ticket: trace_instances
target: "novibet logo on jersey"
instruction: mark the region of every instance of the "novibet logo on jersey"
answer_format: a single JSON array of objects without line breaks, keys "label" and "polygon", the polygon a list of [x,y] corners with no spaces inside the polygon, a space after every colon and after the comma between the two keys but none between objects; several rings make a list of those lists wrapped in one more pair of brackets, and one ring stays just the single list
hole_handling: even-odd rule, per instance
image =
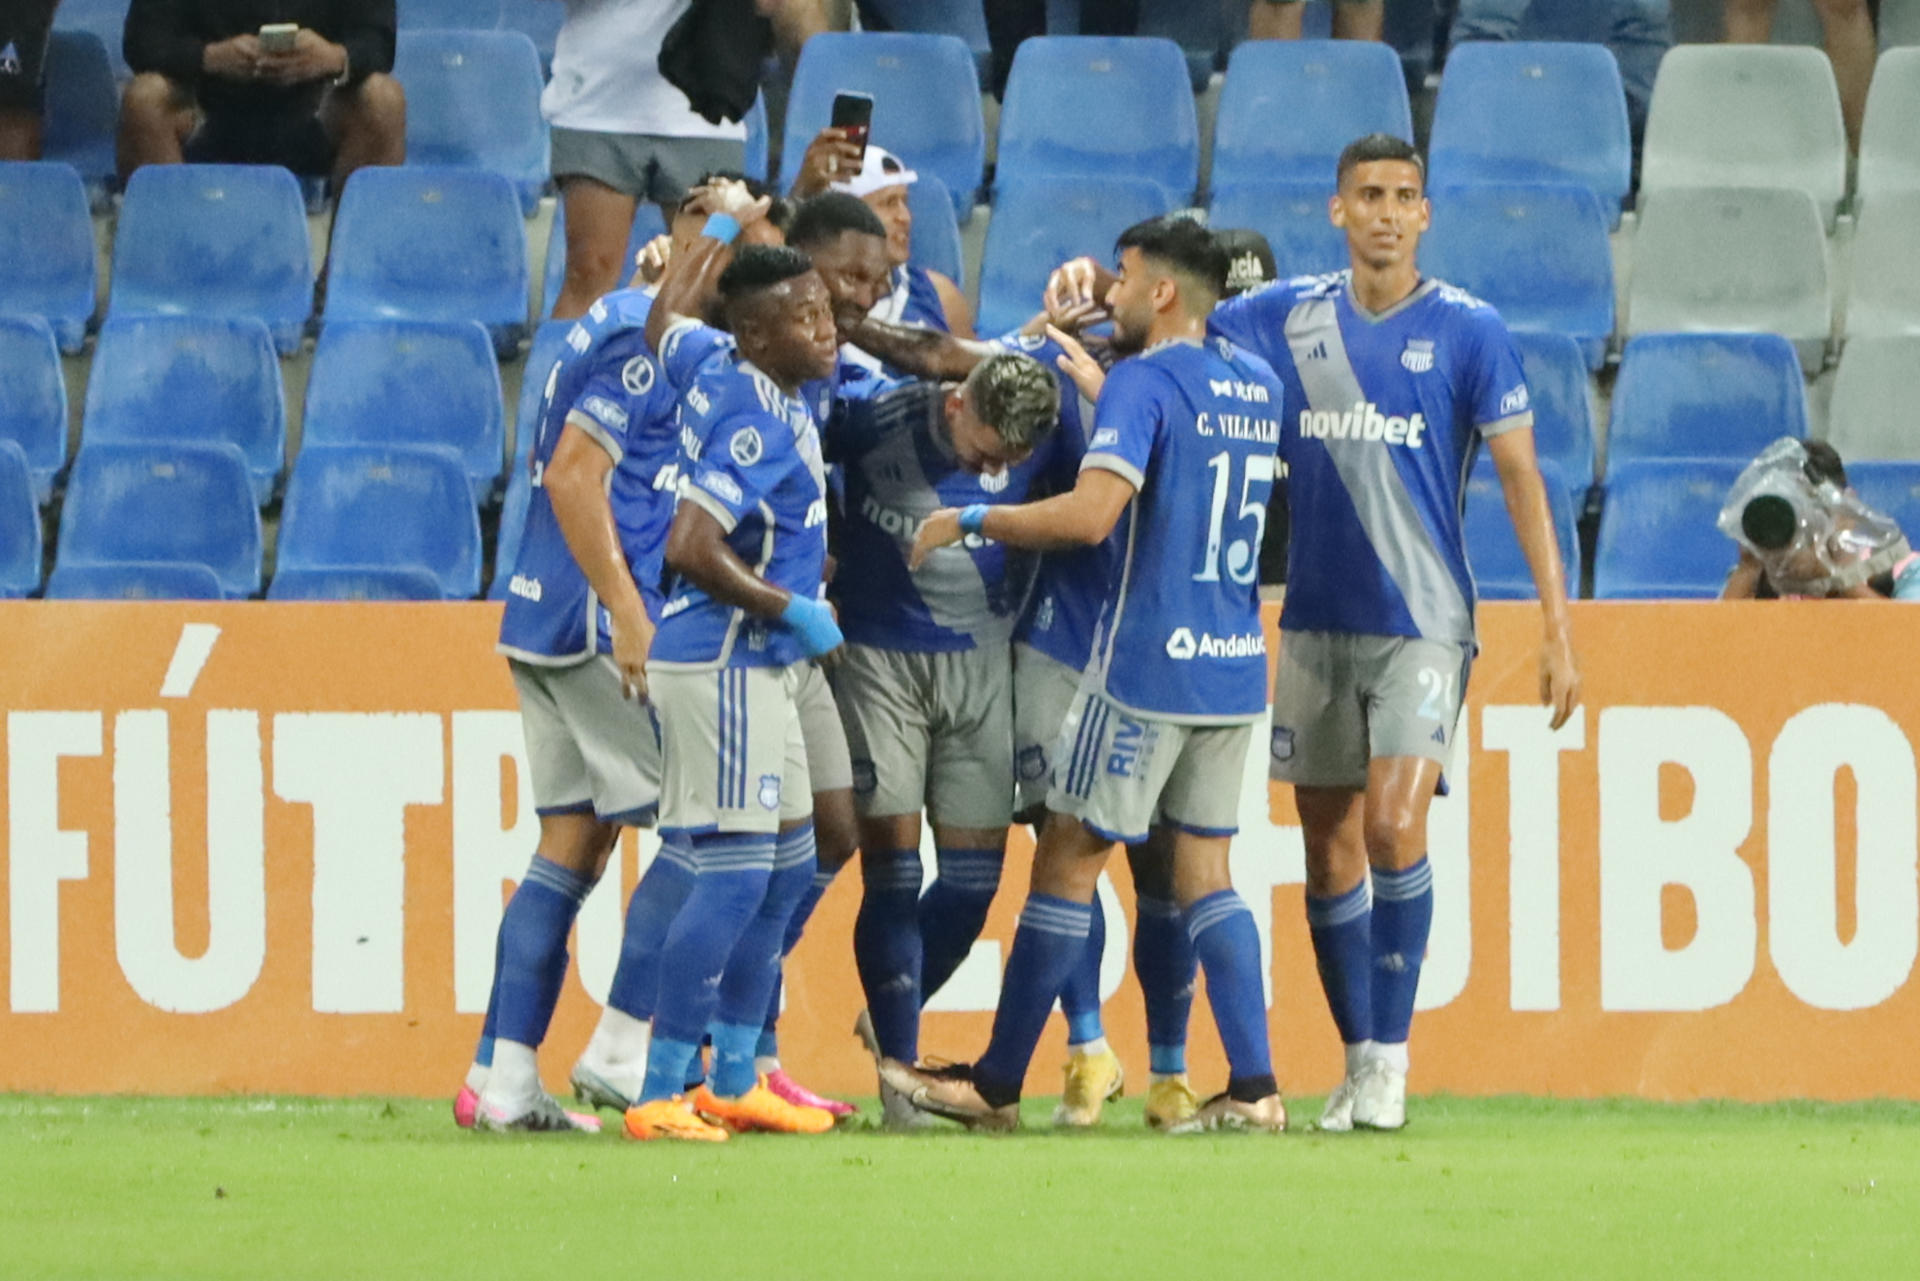
[{"label": "novibet logo on jersey", "polygon": [[1191,629],[1183,626],[1174,630],[1166,643],[1165,651],[1170,658],[1183,661],[1198,658],[1243,658],[1266,655],[1266,638],[1262,631],[1224,637],[1202,634],[1197,638]]},{"label": "novibet logo on jersey", "polygon": [[1323,410],[1301,410],[1299,417],[1299,433],[1304,438],[1327,440],[1383,441],[1387,444],[1417,449],[1422,447],[1427,425],[1423,415],[1417,412],[1408,417],[1383,415],[1375,404],[1359,400],[1347,411]]}]

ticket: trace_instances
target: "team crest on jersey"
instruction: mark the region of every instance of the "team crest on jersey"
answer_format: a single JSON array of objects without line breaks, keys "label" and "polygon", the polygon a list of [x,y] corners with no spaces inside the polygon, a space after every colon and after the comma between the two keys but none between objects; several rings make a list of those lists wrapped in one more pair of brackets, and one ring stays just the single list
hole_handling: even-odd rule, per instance
[{"label": "team crest on jersey", "polygon": [[760,777],[757,797],[759,804],[768,811],[778,810],[781,799],[781,777],[776,774],[764,774]]},{"label": "team crest on jersey", "polygon": [[1289,728],[1276,726],[1271,730],[1270,755],[1274,761],[1290,761],[1293,757],[1295,749],[1294,732]]},{"label": "team crest on jersey", "polygon": [[751,467],[763,458],[764,444],[758,429],[751,427],[745,427],[735,432],[729,443],[729,452],[735,463],[743,467]]},{"label": "team crest on jersey", "polygon": [[1003,468],[998,471],[980,473],[978,477],[978,484],[983,491],[992,494],[997,494],[1005,491],[1010,481],[1010,469]]},{"label": "team crest on jersey", "polygon": [[1430,371],[1434,364],[1434,345],[1433,340],[1409,339],[1400,359],[1403,366],[1410,372],[1417,374]]},{"label": "team crest on jersey", "polygon": [[654,364],[647,356],[634,356],[623,367],[621,375],[622,384],[628,393],[635,396],[645,396],[654,383]]}]

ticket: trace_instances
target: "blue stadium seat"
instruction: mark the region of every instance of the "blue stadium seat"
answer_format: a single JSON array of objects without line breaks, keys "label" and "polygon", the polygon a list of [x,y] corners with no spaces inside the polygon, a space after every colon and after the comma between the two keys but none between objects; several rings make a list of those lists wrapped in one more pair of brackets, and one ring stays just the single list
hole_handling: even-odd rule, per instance
[{"label": "blue stadium seat", "polygon": [[1413,130],[1409,101],[1398,58],[1384,43],[1351,41],[1262,41],[1246,41],[1233,51],[1220,97],[1209,186],[1217,190],[1245,183],[1289,182],[1315,186],[1330,195],[1340,152],[1351,140],[1377,131],[1412,140]]},{"label": "blue stadium seat", "polygon": [[[556,205],[549,236],[543,269],[543,298],[540,314],[549,318],[564,286],[566,246],[564,205],[563,201]],[[650,203],[643,203],[638,206],[629,237],[624,267],[616,287],[625,287],[632,274],[632,266],[640,250],[655,237],[666,233],[667,227],[658,206]]]},{"label": "blue stadium seat", "polygon": [[256,503],[266,504],[285,462],[286,420],[281,372],[265,325],[260,320],[157,316],[144,318],[110,318],[102,327],[85,399],[82,444],[138,442],[232,443],[246,458]]},{"label": "blue stadium seat", "polygon": [[181,165],[143,167],[129,180],[116,231],[109,316],[181,315],[258,318],[268,324],[276,347],[285,356],[297,351],[313,308],[314,277],[304,198],[298,180],[287,169],[269,166]]},{"label": "blue stadium seat", "polygon": [[499,175],[479,170],[411,166],[361,168],[347,183],[334,225],[325,320],[393,320],[477,321],[487,326],[501,354],[514,352],[526,326],[529,287],[525,237],[518,198],[510,181]]},{"label": "blue stadium seat", "polygon": [[505,432],[502,390],[495,356],[480,325],[387,321],[328,325],[319,341],[308,386],[302,446],[445,446],[461,457],[476,503],[487,499],[503,465]]},{"label": "blue stadium seat", "polygon": [[785,123],[780,189],[791,189],[808,144],[830,122],[833,97],[843,91],[866,93],[875,97],[872,140],[921,173],[931,172],[946,182],[960,215],[969,210],[981,184],[985,161],[985,133],[973,56],[961,39],[943,35],[827,32],[809,39],[796,67]]},{"label": "blue stadium seat", "polygon": [[96,200],[104,200],[107,181],[116,173],[116,133],[120,90],[103,40],[92,32],[60,30],[52,34],[46,56],[43,159],[70,165],[87,181]]},{"label": "blue stadium seat", "polygon": [[913,224],[909,257],[913,263],[944,275],[964,287],[964,258],[962,241],[951,198],[945,186],[938,177],[929,173],[921,173],[917,182],[908,187],[908,201]]},{"label": "blue stadium seat", "polygon": [[1775,334],[1655,334],[1638,336],[1627,344],[1613,394],[1608,439],[1607,484],[1620,463],[1645,458],[1709,458],[1749,462],[1764,446],[1782,436],[1805,437],[1809,425],[1805,385],[1792,344]]},{"label": "blue stadium seat", "polygon": [[1585,361],[1577,344],[1566,335],[1524,332],[1513,335],[1526,375],[1535,422],[1534,431],[1536,449],[1541,460],[1555,465],[1568,485],[1576,505],[1582,507],[1595,481],[1596,457],[1592,392]]},{"label": "blue stadium seat", "polygon": [[538,54],[530,38],[516,31],[402,31],[398,37],[395,74],[407,93],[407,158],[415,164],[478,168],[501,174],[516,185],[524,214],[532,215],[549,180],[548,130],[539,108],[543,82]]},{"label": "blue stadium seat", "polygon": [[1181,50],[1172,41],[1148,38],[1051,36],[1025,40],[1016,53],[1000,120],[996,181],[1003,186],[1039,178],[1100,179],[1119,174],[1160,183],[1168,206],[1188,203],[1197,187],[1199,151],[1197,116]]},{"label": "blue stadium seat", "polygon": [[26,457],[17,444],[10,440],[0,440],[0,598],[17,598],[31,594],[40,586],[43,549],[40,514]]},{"label": "blue stadium seat", "polygon": [[[1186,61],[1193,92],[1197,94],[1205,89],[1224,49],[1229,43],[1224,10],[1220,4],[1196,4],[1188,0],[1139,0],[1136,36],[1166,38],[1179,45]],[[1088,0],[1047,0],[1047,33],[1053,35],[1078,35],[1086,31],[1082,19]],[[1090,0],[1097,8],[1108,0]]]},{"label": "blue stadium seat", "polygon": [[1420,245],[1420,264],[1427,273],[1457,285],[1495,305],[1511,329],[1564,333],[1579,342],[1589,368],[1600,368],[1614,325],[1614,287],[1607,215],[1589,190],[1568,185],[1503,186],[1450,187],[1432,193],[1433,226]]},{"label": "blue stadium seat", "polygon": [[268,587],[267,599],[275,601],[435,601],[443,598],[440,582],[432,572],[423,568],[339,568],[335,569],[287,569],[277,573]]},{"label": "blue stadium seat", "polygon": [[[515,422],[513,466],[529,453],[538,425],[538,414],[548,375],[559,358],[564,340],[575,321],[547,321],[535,331],[523,369]],[[509,478],[509,497],[512,490]]]},{"label": "blue stadium seat", "polygon": [[982,4],[956,3],[951,0],[858,0],[862,23],[866,30],[950,35],[962,40],[974,58],[982,85],[986,83],[991,50]]},{"label": "blue stadium seat", "polygon": [[764,94],[757,96],[745,120],[746,130],[743,171],[748,177],[763,181],[768,177],[769,157],[769,127]]},{"label": "blue stadium seat", "polygon": [[[1538,598],[1532,576],[1509,517],[1502,489],[1490,456],[1483,452],[1470,476],[1465,498],[1464,531],[1469,560],[1480,600],[1533,600]],[[1554,463],[1542,458],[1540,468],[1556,531],[1569,599],[1580,597],[1581,573],[1576,506],[1565,477]]]},{"label": "blue stadium seat", "polygon": [[1717,596],[1738,555],[1734,544],[1715,527],[1718,513],[1747,460],[1639,459],[1609,472],[1606,502],[1601,515],[1594,567],[1594,599],[1705,599]]},{"label": "blue stadium seat", "polygon": [[1282,278],[1318,274],[1344,269],[1350,264],[1344,231],[1329,222],[1328,203],[1332,191],[1329,182],[1302,184],[1278,183],[1250,183],[1215,188],[1209,212],[1209,225],[1215,228],[1240,228],[1258,231],[1268,239]]},{"label": "blue stadium seat", "polygon": [[61,0],[56,16],[56,23],[63,30],[90,32],[100,39],[107,53],[110,65],[117,80],[129,79],[131,74],[124,59],[123,48],[124,24],[130,0]]},{"label": "blue stadium seat", "polygon": [[1864,502],[1897,522],[1912,544],[1920,547],[1920,461],[1848,460],[1846,466],[1850,485]]},{"label": "blue stadium seat", "polygon": [[8,314],[41,317],[51,326],[62,352],[80,351],[95,307],[96,276],[93,237],[85,189],[75,169],[59,163],[0,162],[0,310]]},{"label": "blue stadium seat", "polygon": [[1040,309],[1048,274],[1063,261],[1082,254],[1110,263],[1118,235],[1134,223],[1166,212],[1172,202],[1163,186],[1141,178],[1105,179],[1075,178],[1029,181],[1003,188],[987,231],[981,270],[977,332],[992,335],[1016,329]]},{"label": "blue stadium seat", "polygon": [[128,562],[83,565],[57,564],[48,579],[45,592],[46,599],[102,601],[147,600],[217,601],[226,598],[214,569],[202,564],[155,562]]},{"label": "blue stadium seat", "polygon": [[1451,51],[1436,104],[1429,154],[1431,185],[1436,188],[1474,183],[1574,183],[1592,189],[1612,226],[1629,189],[1632,157],[1624,92],[1616,60],[1605,46],[1550,42],[1469,42]]},{"label": "blue stadium seat", "polygon": [[566,6],[549,0],[502,0],[500,24],[501,29],[522,32],[532,40],[540,56],[544,74],[550,72],[558,34],[566,16]]},{"label": "blue stadium seat", "polygon": [[290,477],[279,536],[278,567],[282,572],[318,569],[425,569],[434,576],[445,599],[467,599],[478,593],[482,553],[478,518],[459,455],[449,448],[437,446],[316,446],[302,450]]},{"label": "blue stadium seat", "polygon": [[53,478],[66,465],[68,400],[58,352],[51,330],[39,317],[0,317],[0,440],[15,444],[24,454],[38,504],[47,503]]},{"label": "blue stadium seat", "polygon": [[[473,29],[490,30],[500,26],[502,19],[502,0],[397,0],[398,27],[403,31]],[[550,3],[549,8],[563,8]]]},{"label": "blue stadium seat", "polygon": [[74,565],[161,562],[205,565],[215,573],[227,598],[243,598],[258,594],[261,582],[262,528],[245,457],[232,443],[85,443],[71,469],[60,523],[58,551],[59,563]]},{"label": "blue stadium seat", "polygon": [[509,479],[500,515],[493,576],[488,593],[488,600],[505,600],[516,563],[531,495],[530,470],[523,459],[516,459]]}]

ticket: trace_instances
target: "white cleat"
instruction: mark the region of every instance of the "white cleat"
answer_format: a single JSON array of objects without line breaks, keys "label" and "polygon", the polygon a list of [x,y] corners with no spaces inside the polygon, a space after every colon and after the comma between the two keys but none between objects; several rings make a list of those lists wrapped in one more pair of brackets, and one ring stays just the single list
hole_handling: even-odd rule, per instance
[{"label": "white cleat", "polygon": [[591,1109],[612,1109],[623,1113],[636,1104],[639,1093],[638,1081],[623,1081],[614,1079],[619,1074],[603,1066],[590,1065],[583,1059],[573,1067],[569,1081],[575,1100]]},{"label": "white cleat", "polygon": [[489,1101],[483,1095],[476,1110],[475,1125],[476,1130],[502,1133],[520,1132],[535,1133],[600,1133],[599,1118],[569,1111],[543,1091],[522,1107],[514,1108]]},{"label": "white cleat", "polygon": [[1351,1124],[1355,1127],[1376,1130],[1398,1130],[1406,1126],[1406,1074],[1384,1060],[1372,1059],[1361,1069],[1351,1108]]},{"label": "white cleat", "polygon": [[1346,1076],[1328,1098],[1319,1119],[1317,1128],[1323,1132],[1343,1133],[1350,1132],[1354,1127],[1354,1106],[1359,1087],[1358,1080],[1352,1076]]}]

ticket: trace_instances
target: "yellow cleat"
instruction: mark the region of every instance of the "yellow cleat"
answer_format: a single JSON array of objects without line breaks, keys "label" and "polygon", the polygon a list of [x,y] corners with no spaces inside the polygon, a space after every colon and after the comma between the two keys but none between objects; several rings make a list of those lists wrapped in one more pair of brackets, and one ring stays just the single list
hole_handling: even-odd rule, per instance
[{"label": "yellow cleat", "polygon": [[1200,1101],[1188,1083],[1187,1076],[1183,1075],[1162,1077],[1153,1081],[1148,1092],[1145,1107],[1145,1120],[1151,1128],[1165,1130],[1189,1120],[1199,1111]]},{"label": "yellow cleat", "polygon": [[669,1139],[704,1142],[723,1142],[730,1138],[726,1130],[707,1122],[697,1115],[691,1103],[683,1096],[668,1098],[634,1105],[626,1111],[624,1121],[627,1134],[637,1140]]},{"label": "yellow cleat", "polygon": [[1065,1070],[1065,1081],[1062,1100],[1055,1109],[1053,1123],[1056,1127],[1085,1128],[1097,1125],[1105,1102],[1120,1096],[1124,1087],[1124,1071],[1116,1055],[1109,1049],[1093,1054],[1072,1054]]},{"label": "yellow cleat", "polygon": [[835,1117],[824,1109],[794,1105],[772,1091],[762,1075],[751,1090],[737,1098],[729,1099],[716,1096],[704,1082],[692,1096],[692,1106],[699,1114],[736,1132],[756,1131],[776,1133],[819,1134],[833,1130]]}]

